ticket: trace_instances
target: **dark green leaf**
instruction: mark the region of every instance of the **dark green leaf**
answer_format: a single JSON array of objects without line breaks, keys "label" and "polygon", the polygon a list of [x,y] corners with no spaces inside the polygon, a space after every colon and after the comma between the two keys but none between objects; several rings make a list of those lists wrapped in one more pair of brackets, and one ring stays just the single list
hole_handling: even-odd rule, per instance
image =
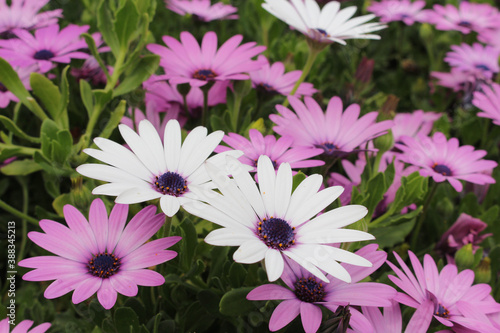
[{"label": "dark green leaf", "polygon": [[201,290],[197,295],[197,299],[199,300],[201,305],[210,313],[217,314],[219,313],[219,310],[220,296],[218,295],[213,291],[209,289],[204,289],[206,290]]},{"label": "dark green leaf", "polygon": [[116,14],[115,25],[115,29],[118,40],[121,47],[121,51],[127,50],[134,33],[136,31],[139,20],[139,14],[136,6],[134,2],[130,0],[127,0],[124,4],[118,11]]},{"label": "dark green leaf", "polygon": [[120,52],[120,45],[113,21],[110,11],[107,4],[113,1],[101,0],[97,13],[97,22],[98,28],[101,33],[106,44],[111,48],[113,55],[117,58]]},{"label": "dark green leaf", "polygon": [[92,55],[96,60],[108,79],[109,79],[109,74],[107,69],[101,57],[94,40],[92,36],[89,34],[85,33],[81,35],[85,40]]},{"label": "dark green leaf", "polygon": [[246,299],[247,294],[254,288],[252,287],[241,287],[243,288],[234,289],[226,293],[222,298],[219,305],[220,312],[225,315],[232,316],[237,316],[247,314],[247,313],[256,309],[256,306],[253,302]]},{"label": "dark green leaf", "polygon": [[80,93],[82,101],[87,112],[89,118],[90,118],[93,111],[94,102],[93,95],[91,88],[88,82],[82,79],[81,79],[79,83],[80,85]]},{"label": "dark green leaf", "polygon": [[158,67],[160,59],[158,55],[153,55],[149,54],[151,55],[146,55],[139,59],[131,71],[113,92],[114,97],[127,93],[137,88],[143,82],[151,76],[155,72]]},{"label": "dark green leaf", "polygon": [[229,272],[229,281],[232,287],[235,288],[241,287],[246,277],[247,272],[243,265],[235,262],[233,262],[230,267]]},{"label": "dark green leaf", "polygon": [[0,120],[5,127],[15,135],[20,138],[23,139],[27,140],[34,143],[39,143],[41,142],[40,138],[33,137],[23,132],[11,119],[6,117],[2,115],[0,115]]},{"label": "dark green leaf", "polygon": [[118,332],[123,332],[124,333],[128,332],[133,333],[139,331],[139,320],[137,315],[131,308],[127,307],[119,307],[115,312],[114,316],[114,320],[115,326]]}]

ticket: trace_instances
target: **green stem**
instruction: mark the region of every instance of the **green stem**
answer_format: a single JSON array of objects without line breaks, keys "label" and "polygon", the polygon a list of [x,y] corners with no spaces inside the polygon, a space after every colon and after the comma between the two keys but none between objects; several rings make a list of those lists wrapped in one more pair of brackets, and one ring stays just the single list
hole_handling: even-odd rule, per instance
[{"label": "green stem", "polygon": [[369,226],[372,227],[373,227],[379,224],[379,223],[383,221],[389,217],[393,215],[393,213],[392,209],[390,209],[387,211],[382,215],[377,218],[371,222],[370,222]]},{"label": "green stem", "polygon": [[[22,239],[20,249],[18,253],[17,262],[18,262],[24,258],[25,246],[26,248],[27,240],[27,221],[24,217],[21,221],[22,225]],[[26,182],[24,178],[19,178],[18,180],[21,186],[23,195],[23,214],[27,215],[27,213],[29,205],[29,195],[27,186]]]},{"label": "green stem", "polygon": [[[22,104],[21,102],[17,102],[14,108],[12,121],[15,123],[13,124],[17,124],[18,116],[19,118],[19,112]],[[13,134],[11,131],[9,134],[9,142],[12,142]]]},{"label": "green stem", "polygon": [[483,120],[482,118],[483,124],[483,131],[481,139],[481,143],[480,147],[484,148],[485,150],[488,139],[489,129],[490,120],[486,118],[484,118]]},{"label": "green stem", "polygon": [[10,213],[20,218],[24,219],[28,222],[36,226],[38,226],[40,222],[36,219],[18,210],[1,200],[0,201],[0,208],[1,208]]},{"label": "green stem", "polygon": [[206,84],[205,86],[202,86],[201,88],[203,92],[203,101],[202,120],[202,126],[207,127],[207,123],[208,105],[208,95],[209,89]]},{"label": "green stem", "polygon": [[21,146],[10,144],[0,143],[0,150],[3,149],[18,149],[20,150],[16,153],[19,154],[24,155],[28,155],[32,156],[36,151],[40,151],[39,149]]},{"label": "green stem", "polygon": [[370,178],[372,178],[375,174],[379,172],[379,169],[381,161],[383,154],[379,151],[376,155],[372,171],[374,173],[370,175]]},{"label": "green stem", "polygon": [[233,132],[237,133],[237,129],[239,121],[241,105],[242,100],[242,96],[239,94],[235,94],[234,102],[233,106],[232,121]]},{"label": "green stem", "polygon": [[419,235],[427,213],[428,208],[437,188],[437,183],[433,181],[433,184],[429,193],[428,194],[423,206],[422,213],[418,220],[414,230],[412,232],[411,244],[411,248],[414,252],[418,241]]}]

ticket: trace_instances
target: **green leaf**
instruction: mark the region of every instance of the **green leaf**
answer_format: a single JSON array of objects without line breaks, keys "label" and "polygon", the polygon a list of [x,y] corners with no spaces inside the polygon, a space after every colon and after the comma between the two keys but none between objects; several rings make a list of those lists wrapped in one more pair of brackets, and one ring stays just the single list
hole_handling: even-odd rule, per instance
[{"label": "green leaf", "polygon": [[82,101],[87,112],[89,118],[91,117],[93,110],[94,103],[93,94],[89,83],[85,80],[81,79],[79,83],[80,85],[80,93]]},{"label": "green leaf", "polygon": [[95,104],[101,106],[102,108],[112,99],[113,95],[113,91],[110,90],[108,91],[101,89],[96,89],[95,91],[94,89]]},{"label": "green leaf", "polygon": [[139,320],[137,315],[131,308],[127,307],[121,307],[116,310],[114,316],[114,320],[115,326],[118,332],[122,333],[128,332],[133,333],[139,331]]},{"label": "green leaf", "polygon": [[126,102],[125,100],[121,100],[119,104],[111,114],[111,115],[105,127],[102,131],[99,137],[106,138],[108,138],[117,127],[124,115],[126,110]]},{"label": "green leaf", "polygon": [[367,216],[372,216],[375,209],[378,204],[382,199],[387,189],[385,185],[386,184],[385,177],[383,173],[378,173],[376,176],[369,180],[367,186],[367,191],[371,194],[366,201],[365,205],[368,210]]},{"label": "green leaf", "polygon": [[73,142],[71,134],[68,130],[62,130],[57,133],[57,144],[54,145],[54,149],[53,153],[60,157],[56,159],[59,163],[63,164],[67,159],[71,152]]},{"label": "green leaf", "polygon": [[246,277],[247,272],[243,265],[235,262],[233,262],[230,267],[229,272],[229,281],[232,287],[235,288],[241,287]]},{"label": "green leaf", "polygon": [[375,228],[369,228],[369,232],[377,239],[373,242],[378,243],[381,248],[391,248],[397,244],[402,243],[411,231],[412,231],[416,221],[416,218],[422,209],[422,205],[418,209],[407,214],[394,216],[377,225]]},{"label": "green leaf", "polygon": [[120,45],[113,21],[110,11],[108,7],[108,3],[112,3],[112,1],[102,0],[101,1],[97,11],[97,22],[98,28],[101,33],[106,44],[111,48],[113,55],[117,58],[120,53]]},{"label": "green leaf", "polygon": [[193,260],[193,257],[196,250],[197,244],[197,234],[195,228],[189,218],[186,218],[181,222],[180,227],[182,228],[183,240],[181,243],[183,249],[180,253],[180,257],[184,267],[190,267]]},{"label": "green leaf", "polygon": [[256,306],[253,302],[246,299],[247,294],[254,288],[252,287],[244,287],[240,288],[231,290],[224,295],[221,300],[219,304],[219,308],[221,313],[225,315],[232,316],[237,316],[244,315],[256,309]]},{"label": "green leaf", "polygon": [[19,160],[14,161],[3,167],[0,170],[4,174],[10,176],[24,176],[38,171],[42,169],[42,167],[34,161],[29,159]]},{"label": "green leaf", "polygon": [[139,59],[136,64],[131,71],[113,92],[113,97],[119,96],[129,92],[135,89],[143,82],[151,76],[155,72],[158,67],[160,59],[159,55],[153,55],[149,54],[151,55],[146,55]]},{"label": "green leaf", "polygon": [[43,155],[50,158],[52,155],[52,140],[57,141],[57,134],[59,130],[60,130],[58,126],[54,121],[50,119],[46,119],[42,124],[41,129],[41,147]]},{"label": "green leaf", "polygon": [[30,82],[32,90],[35,96],[37,96],[42,103],[46,111],[48,111],[52,118],[52,119],[56,120],[59,118],[61,105],[61,94],[57,86],[52,83],[52,81],[45,77],[45,76],[35,72],[30,75]]},{"label": "green leaf", "polygon": [[292,192],[295,191],[295,190],[304,179],[305,181],[306,175],[301,171],[300,171],[295,175],[293,177]]},{"label": "green leaf", "polygon": [[[81,35],[85,40],[92,55],[97,61],[101,69],[102,69],[106,76],[109,81],[109,73],[102,59],[95,43],[95,41],[91,35],[86,33],[85,33]],[[80,80],[80,82],[82,81],[86,81],[84,80]]]},{"label": "green leaf", "polygon": [[52,202],[52,206],[56,212],[60,217],[64,216],[63,209],[63,207],[67,204],[73,204],[71,197],[69,193],[65,193],[60,195]]},{"label": "green leaf", "polygon": [[67,111],[67,107],[69,103],[69,85],[67,77],[67,72],[71,66],[67,65],[63,70],[61,76],[61,85],[60,83],[61,97],[60,104],[58,112],[59,117],[61,118],[60,123],[64,128],[69,129],[69,121]]},{"label": "green leaf", "polygon": [[127,52],[130,43],[133,37],[134,32],[136,31],[140,16],[137,8],[133,1],[129,0],[124,3],[124,4],[118,11],[116,14],[115,25],[115,29],[118,39],[122,51],[126,50]]},{"label": "green leaf", "polygon": [[39,143],[41,142],[40,138],[33,137],[29,135],[24,132],[9,118],[2,115],[0,115],[0,122],[11,132],[16,136],[22,139],[24,139],[33,143]]},{"label": "green leaf", "polygon": [[213,291],[209,289],[205,289],[200,291],[197,295],[197,299],[199,300],[201,305],[209,312],[214,314],[218,314],[219,310],[218,311],[220,300],[220,296]]},{"label": "green leaf", "polygon": [[27,97],[31,97],[29,93],[19,78],[17,73],[11,66],[7,61],[0,57],[0,82],[11,92],[24,104],[29,107],[27,100]]}]

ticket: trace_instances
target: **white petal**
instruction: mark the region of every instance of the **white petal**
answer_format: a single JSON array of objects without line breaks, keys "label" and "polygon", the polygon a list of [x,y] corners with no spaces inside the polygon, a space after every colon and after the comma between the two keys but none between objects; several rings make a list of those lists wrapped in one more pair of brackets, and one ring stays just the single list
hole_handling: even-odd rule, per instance
[{"label": "white petal", "polygon": [[317,214],[325,208],[335,200],[344,190],[344,188],[340,186],[333,186],[325,189],[313,195],[302,203],[300,205],[299,209],[294,216],[292,216],[289,222],[292,226],[297,226],[308,220]]},{"label": "white petal", "polygon": [[276,178],[275,193],[275,217],[279,217],[281,218],[285,217],[290,201],[292,191],[293,179],[292,172],[289,163],[282,163],[279,168],[277,174]]},{"label": "white petal", "polygon": [[186,170],[186,164],[188,161],[190,156],[194,153],[197,148],[206,137],[207,135],[207,130],[204,126],[199,126],[195,128],[188,134],[183,143],[180,152],[180,158],[178,166],[179,170]]},{"label": "white petal", "polygon": [[273,249],[269,249],[265,255],[265,265],[269,281],[271,282],[275,281],[280,278],[283,272],[284,268],[284,261],[281,252]]},{"label": "white petal", "polygon": [[135,187],[121,193],[115,200],[116,203],[126,204],[130,204],[142,202],[150,200],[156,199],[162,196],[162,194],[152,189],[141,187]]},{"label": "white petal", "polygon": [[284,251],[283,252],[283,253],[296,262],[302,267],[309,272],[324,281],[328,283],[330,282],[324,274],[314,265],[301,254],[300,251],[296,252],[294,251],[292,252],[293,247],[290,247],[290,248]]},{"label": "white petal", "polygon": [[98,186],[92,190],[92,194],[97,195],[102,195],[117,196],[122,193],[132,188],[134,188],[134,184],[120,183],[109,183]]},{"label": "white petal", "polygon": [[239,246],[246,241],[252,240],[256,238],[255,234],[248,229],[244,228],[222,228],[214,230],[208,234],[205,238],[205,242],[212,245],[219,246]]},{"label": "white petal", "polygon": [[165,170],[161,169],[157,161],[148,145],[144,142],[142,138],[129,127],[121,123],[118,127],[121,134],[124,139],[134,153],[144,165],[146,167],[150,170],[152,174],[157,175],[163,174]]},{"label": "white petal", "polygon": [[271,161],[267,155],[261,155],[258,160],[257,171],[259,182],[259,186],[262,199],[268,215],[270,217],[274,215],[275,209],[274,202],[275,204],[275,193],[276,173]]},{"label": "white petal", "polygon": [[224,227],[232,227],[236,228],[243,225],[223,212],[215,208],[214,207],[198,201],[191,201],[191,202],[184,204],[183,207],[189,213],[202,218],[208,221],[215,223]]},{"label": "white petal", "polygon": [[177,172],[179,167],[179,162],[181,158],[181,131],[180,126],[177,120],[173,119],[167,123],[164,132],[164,155],[167,171]]},{"label": "white petal", "polygon": [[167,216],[171,217],[177,213],[180,207],[180,203],[177,197],[171,196],[169,195],[165,195],[161,197],[160,201],[160,205],[162,210]]},{"label": "white petal", "polygon": [[322,184],[323,177],[318,174],[313,174],[302,181],[295,190],[292,195],[290,200],[289,207],[285,216],[285,220],[289,221],[288,220],[295,215],[299,208],[301,203],[302,203],[319,190]]},{"label": "white petal", "polygon": [[348,205],[346,206],[340,207],[322,214],[311,220],[300,228],[301,233],[305,234],[318,230],[336,228],[341,228],[357,221],[365,217],[368,211],[365,206],[357,205]]},{"label": "white petal", "polygon": [[164,151],[161,139],[155,127],[147,120],[142,120],[139,124],[139,133],[144,143],[147,144],[152,153],[152,157],[155,159],[160,171],[166,171],[167,167],[165,162]]},{"label": "white petal", "polygon": [[[310,231],[302,235],[297,234],[297,241],[304,243],[311,243],[328,244],[348,242],[363,241],[375,239],[375,237],[368,233],[357,230],[345,229],[318,229],[312,232]],[[299,229],[299,233],[303,230]]]},{"label": "white petal", "polygon": [[90,178],[96,179],[109,182],[128,183],[135,187],[138,186],[152,186],[143,180],[132,175],[121,169],[116,168],[108,165],[98,164],[94,164],[90,163],[88,164],[83,164],[76,168],[76,171],[81,174]]},{"label": "white petal", "polygon": [[[201,142],[195,148],[193,152],[189,155],[185,156],[186,160],[184,166],[182,170],[178,169],[187,176],[188,176],[194,172],[198,168],[203,164],[220,142],[224,135],[224,131],[217,131],[210,134]],[[181,152],[183,158],[185,157]]]},{"label": "white petal", "polygon": [[264,259],[266,252],[268,248],[263,242],[256,238],[255,240],[250,240],[245,242],[234,252],[233,257],[234,261],[241,263],[248,264],[254,263]]}]

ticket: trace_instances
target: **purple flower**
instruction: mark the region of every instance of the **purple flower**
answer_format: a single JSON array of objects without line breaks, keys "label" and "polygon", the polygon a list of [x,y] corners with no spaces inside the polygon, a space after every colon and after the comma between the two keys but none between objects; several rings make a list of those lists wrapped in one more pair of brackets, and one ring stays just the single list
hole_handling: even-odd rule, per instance
[{"label": "purple flower", "polygon": [[465,34],[467,34],[473,31],[480,33],[485,30],[495,28],[500,26],[500,14],[497,9],[487,4],[479,4],[466,1],[461,1],[458,8],[453,5],[449,4],[445,6],[438,5],[434,5],[433,10],[429,10],[425,11],[426,17],[426,21],[435,25],[437,30],[455,30]]},{"label": "purple flower", "polygon": [[41,13],[38,13],[40,9],[44,7],[50,0],[12,0],[11,7],[7,5],[5,0],[0,0],[0,38],[7,38],[12,37],[12,31],[16,29],[21,29],[30,30],[57,24],[58,18],[62,16],[62,9],[58,9]]},{"label": "purple flower", "polygon": [[425,1],[420,0],[412,2],[409,0],[383,0],[380,2],[372,2],[367,11],[371,12],[377,16],[379,16],[381,22],[402,21],[407,25],[412,25],[416,21],[421,21],[424,17],[422,10],[426,5]]},{"label": "purple flower", "polygon": [[498,63],[498,59],[500,54],[500,49],[496,49],[491,46],[484,46],[478,43],[475,43],[471,46],[462,42],[461,46],[455,45],[451,45],[452,52],[448,52],[444,60],[449,63],[450,66],[466,73],[470,74],[479,79],[491,79],[496,72],[497,74],[500,70]]},{"label": "purple flower", "polygon": [[304,103],[294,96],[287,97],[296,113],[281,105],[275,107],[281,115],[269,115],[270,119],[276,124],[274,131],[283,136],[288,135],[294,138],[293,146],[301,147],[320,148],[324,149],[324,154],[336,157],[359,151],[355,148],[374,138],[384,134],[393,126],[393,121],[387,120],[376,124],[377,112],[371,112],[358,119],[361,107],[357,104],[351,104],[344,112],[341,99],[337,97],[331,98],[325,114],[314,99],[305,96]]},{"label": "purple flower", "polygon": [[[264,64],[262,68],[256,71],[249,72],[253,87],[268,94],[280,94],[285,96],[289,95],[298,79],[299,79],[303,71],[297,70],[285,74],[285,68],[282,62],[276,62],[271,65],[265,56],[259,55],[258,60]],[[310,96],[317,92],[311,83],[301,83],[298,88],[295,94],[297,96]]]},{"label": "purple flower", "polygon": [[495,29],[489,29],[481,31],[478,35],[478,40],[483,43],[487,44],[496,48],[496,49],[500,49],[500,27],[499,27]]},{"label": "purple flower", "polygon": [[[236,133],[230,133],[224,136],[223,141],[234,149],[243,151],[244,155],[238,159],[243,163],[253,167],[253,171],[257,171],[257,161],[261,155],[266,155],[270,158],[275,169],[278,170],[279,166],[284,162],[289,163],[291,168],[306,168],[324,165],[324,161],[316,160],[307,160],[310,158],[321,154],[324,150],[316,148],[309,148],[295,147],[291,148],[293,140],[293,138],[286,136],[282,137],[277,140],[274,135],[268,135],[264,137],[257,129],[250,129],[249,134],[250,140]],[[218,153],[231,150],[231,148],[219,145],[214,151]]]},{"label": "purple flower", "polygon": [[[86,59],[81,68],[71,68],[70,74],[78,81],[81,79],[92,82],[92,84],[96,86],[98,85],[102,85],[106,84],[107,80],[106,76],[104,72],[100,66],[97,61],[93,56],[88,56],[90,57]],[[108,67],[108,72],[111,72],[111,67]]]},{"label": "purple flower", "polygon": [[[30,320],[23,320],[15,325],[11,333],[44,333],[50,328],[51,324],[49,323],[44,323],[39,325],[35,327],[30,330],[30,329],[34,322]],[[6,318],[0,321],[0,333],[9,333],[10,329],[10,325],[9,320],[11,318]]]},{"label": "purple flower", "polygon": [[[375,333],[402,333],[402,317],[399,303],[392,301],[392,306],[384,308],[383,315],[378,307],[367,307],[365,306],[361,307],[364,317],[367,321],[360,321],[352,323],[351,324],[352,329],[347,330],[348,333],[366,333],[370,332]],[[404,331],[408,333],[412,333],[413,332]]]},{"label": "purple flower", "polygon": [[483,112],[478,112],[476,116],[492,119],[494,124],[500,126],[500,85],[496,83],[492,83],[492,86],[482,85],[482,92],[474,92],[472,104],[481,110]]},{"label": "purple flower", "polygon": [[427,112],[421,110],[417,110],[411,113],[397,113],[393,120],[395,125],[391,129],[394,138],[394,142],[398,142],[402,136],[408,136],[415,137],[419,134],[427,136],[431,132],[434,122],[439,119],[442,115],[441,113]]},{"label": "purple flower", "polygon": [[453,67],[450,72],[438,72],[434,71],[430,73],[431,76],[439,81],[435,84],[452,89],[456,92],[461,91],[470,92],[475,90],[478,83],[476,78],[473,74],[459,70]]},{"label": "purple flower", "polygon": [[164,224],[165,218],[164,214],[156,214],[156,206],[148,206],[135,215],[125,227],[128,211],[128,205],[116,204],[108,217],[103,201],[95,198],[90,208],[88,221],[76,208],[70,205],[64,206],[64,215],[69,228],[57,222],[49,220],[40,220],[40,226],[45,233],[31,232],[27,235],[33,242],[57,256],[44,256],[28,258],[19,262],[19,266],[36,269],[25,274],[22,279],[30,281],[40,281],[55,280],[45,291],[44,296],[49,299],[57,298],[73,290],[72,301],[76,304],[87,299],[97,292],[97,298],[104,308],[109,309],[114,306],[118,293],[131,297],[137,295],[138,285],[147,286],[160,286],[165,280],[161,274],[147,268],[170,260],[178,254],[174,251],[164,250],[178,242],[181,238],[176,236],[157,239],[145,244]]},{"label": "purple flower", "polygon": [[35,31],[35,36],[24,30],[18,29],[12,31],[19,39],[0,40],[0,57],[6,58],[12,65],[27,66],[37,63],[42,73],[47,72],[54,67],[54,62],[65,63],[69,63],[72,58],[85,59],[89,57],[89,54],[77,51],[88,46],[79,35],[88,31],[89,26],[85,26],[69,25],[60,31],[58,25],[53,25],[39,29]]},{"label": "purple flower", "polygon": [[[277,306],[270,319],[269,327],[270,331],[276,331],[284,327],[300,314],[304,330],[308,333],[317,331],[321,323],[322,318],[321,305],[334,312],[341,306],[351,305],[364,306],[391,306],[391,300],[396,296],[396,291],[391,287],[380,283],[359,281],[367,277],[382,265],[388,255],[383,251],[377,251],[378,244],[370,244],[357,251],[356,254],[372,262],[373,266],[368,268],[342,264],[352,277],[352,283],[347,283],[331,276],[326,275],[331,279],[329,283],[325,283],[291,260],[287,259],[284,271],[281,278],[288,288],[273,284],[268,284],[257,287],[246,296],[248,300],[285,300]],[[362,314],[354,308],[350,308],[351,316],[350,321],[355,323],[366,321]]]},{"label": "purple flower", "polygon": [[237,8],[220,2],[212,5],[210,0],[164,0],[168,9],[180,15],[184,15],[188,14],[192,15],[197,19],[204,22],[207,22],[215,20],[234,19],[238,19],[238,15],[234,14],[237,12]]},{"label": "purple flower", "polygon": [[493,161],[480,159],[488,153],[483,150],[474,150],[474,147],[469,145],[463,146],[459,146],[458,139],[454,138],[447,140],[443,133],[437,132],[431,138],[419,134],[416,139],[405,135],[401,138],[402,143],[395,146],[403,152],[399,157],[402,161],[420,167],[420,174],[424,177],[432,177],[435,182],[442,182],[446,180],[454,187],[456,191],[461,192],[463,188],[462,183],[458,180],[463,180],[481,185],[486,184],[495,183],[495,181],[491,176],[481,173],[481,171],[495,168],[498,164]]},{"label": "purple flower", "polygon": [[164,36],[163,40],[167,47],[157,44],[150,44],[146,47],[152,52],[161,56],[160,64],[166,73],[165,78],[169,78],[171,84],[188,83],[192,86],[201,86],[213,81],[242,80],[246,80],[250,77],[245,73],[260,69],[263,64],[258,61],[252,61],[251,58],[257,55],[265,50],[265,46],[256,46],[255,42],[246,43],[240,46],[243,36],[239,35],[235,35],[227,41],[217,50],[217,35],[213,32],[208,32],[204,35],[201,47],[191,33],[185,31],[180,34],[181,43],[175,38],[168,36]]},{"label": "purple flower", "polygon": [[405,292],[396,296],[395,300],[416,309],[405,331],[414,333],[427,332],[433,317],[446,327],[453,327],[457,324],[475,331],[486,332],[495,332],[486,315],[500,311],[500,304],[496,303],[490,293],[492,288],[486,284],[472,285],[474,278],[474,271],[466,270],[458,273],[456,265],[448,264],[439,273],[435,262],[430,255],[425,254],[423,267],[415,255],[409,250],[409,256],[415,273],[413,274],[401,258],[395,252],[394,254],[403,271],[388,261],[387,262],[398,277],[389,275],[390,280]]}]

